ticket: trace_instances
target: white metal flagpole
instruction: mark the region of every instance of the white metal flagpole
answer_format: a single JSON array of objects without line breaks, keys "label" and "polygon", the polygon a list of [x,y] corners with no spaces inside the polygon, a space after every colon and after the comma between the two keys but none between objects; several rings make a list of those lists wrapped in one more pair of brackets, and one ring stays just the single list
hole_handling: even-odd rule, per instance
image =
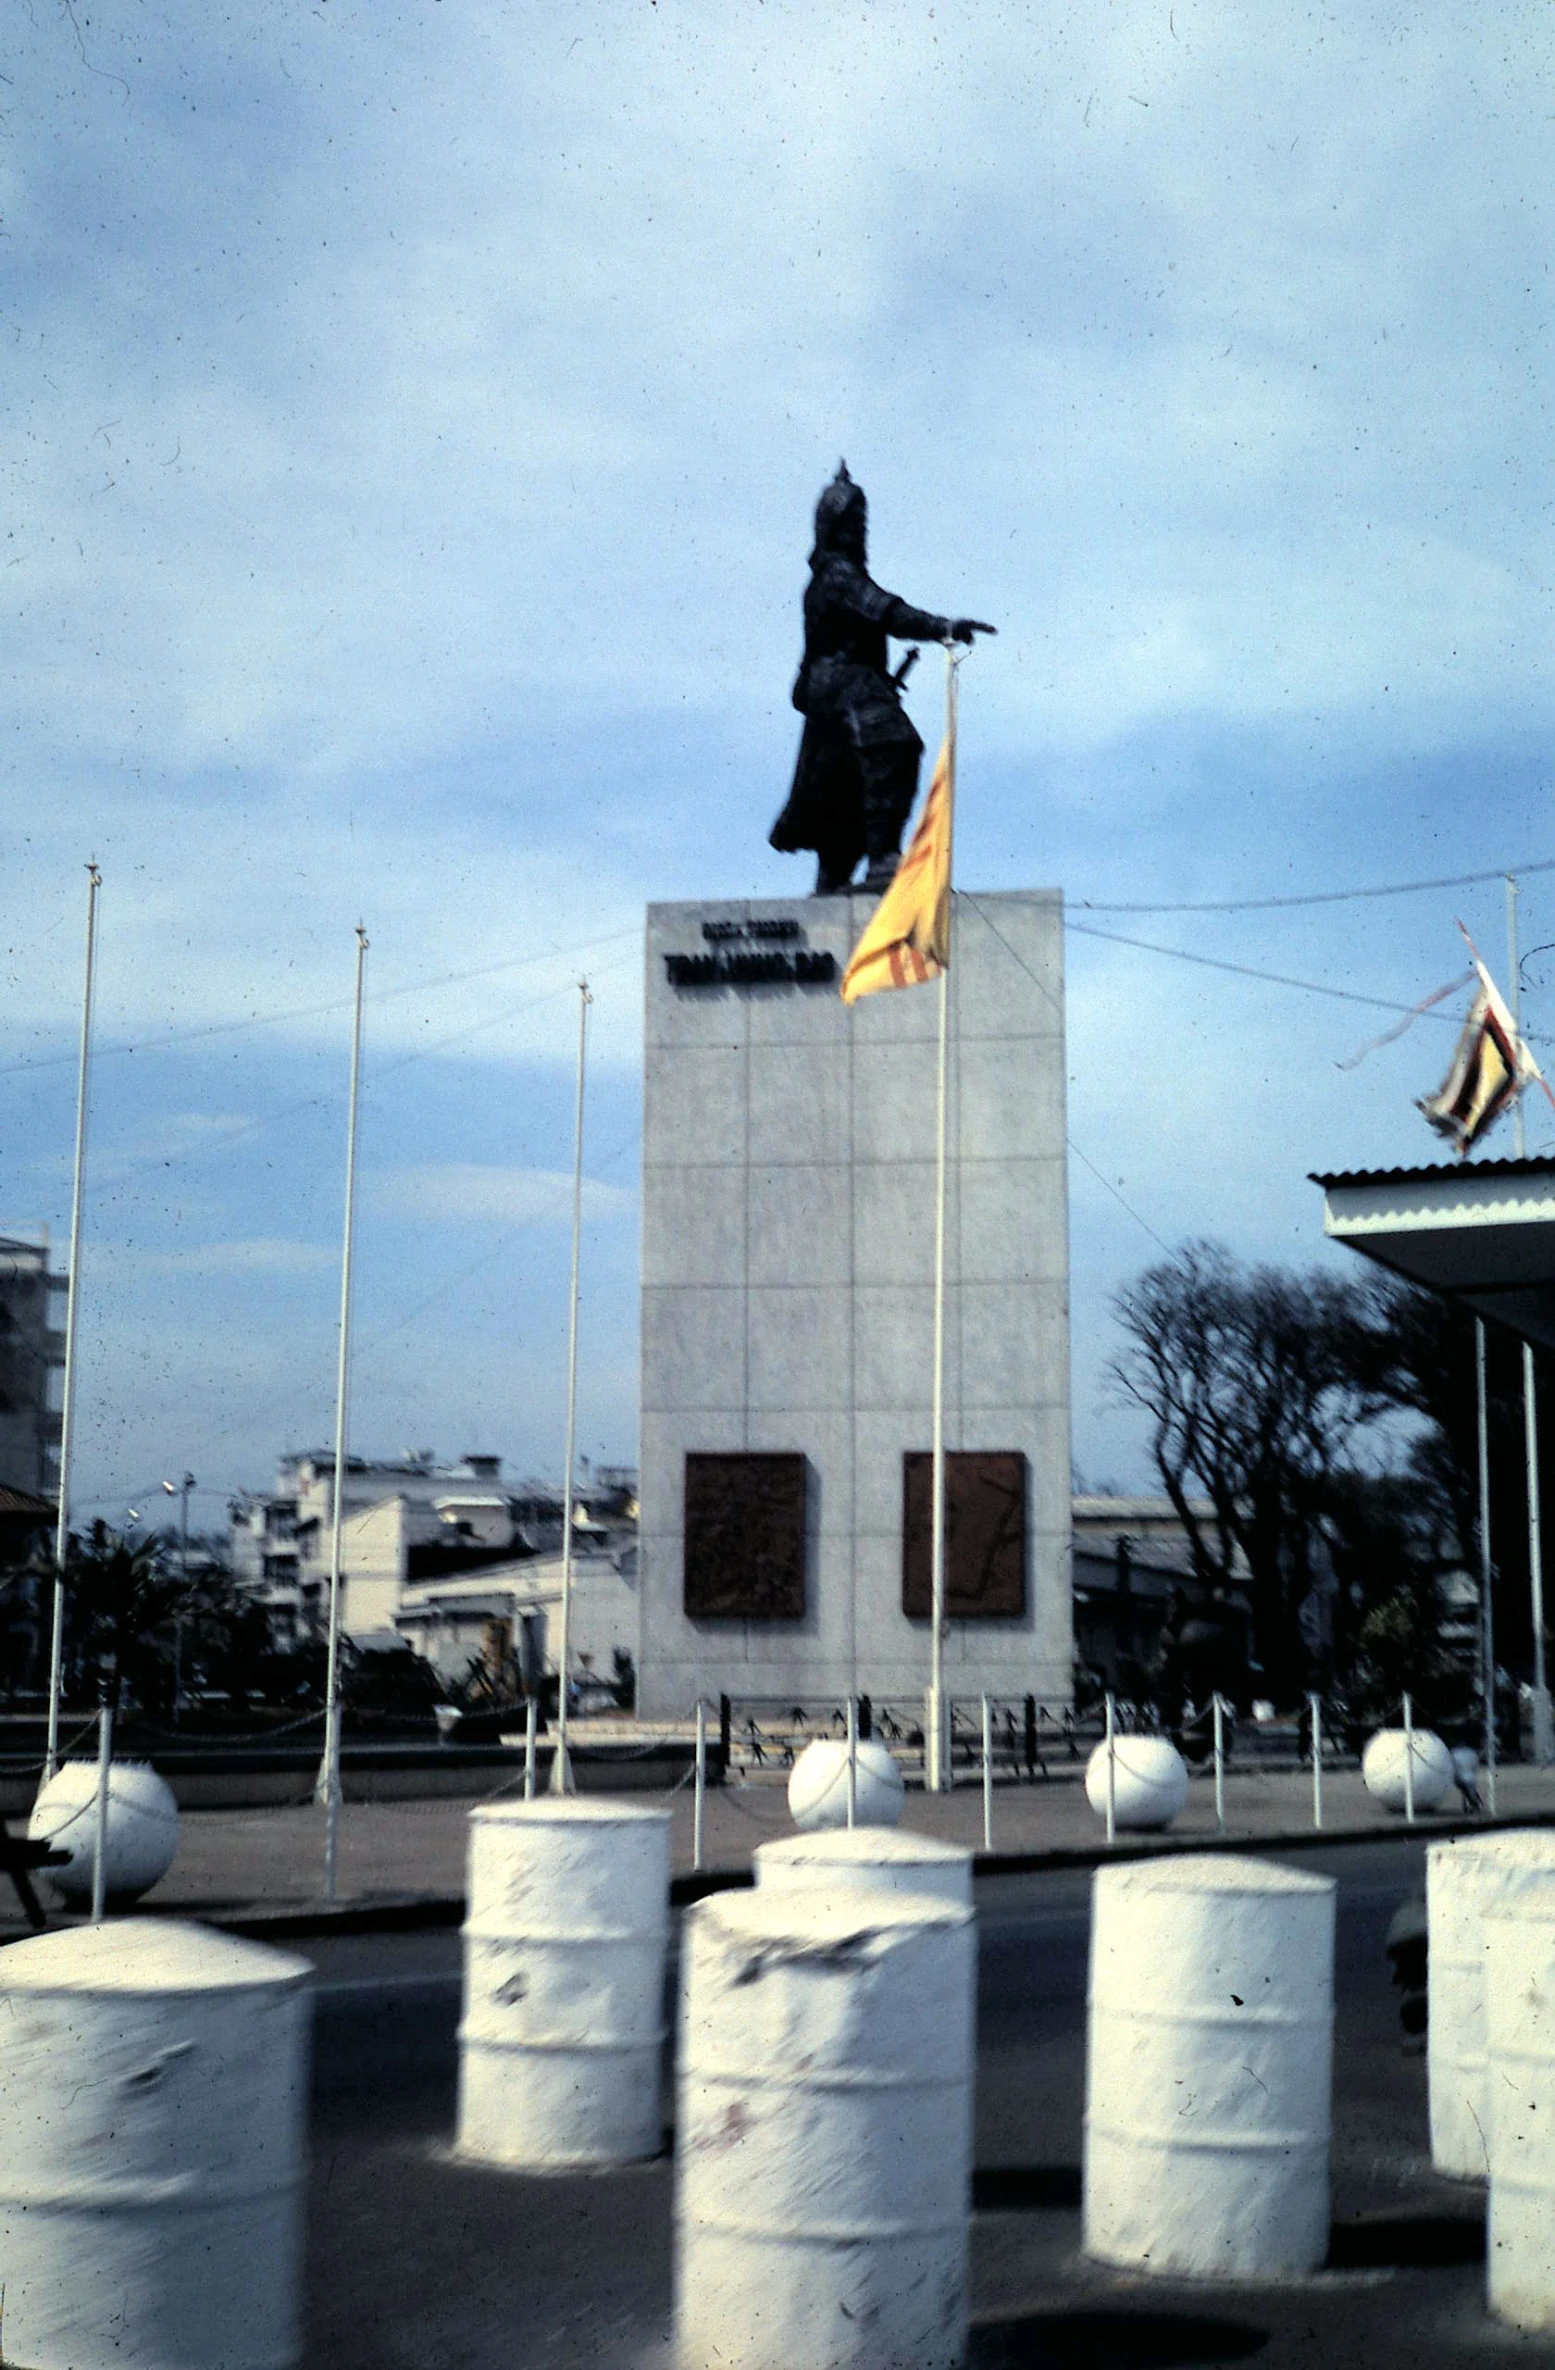
[{"label": "white metal flagpole", "polygon": [[565,1427],[561,1604],[558,1656],[558,1714],[557,1741],[550,1772],[550,1791],[569,1795],[574,1789],[568,1746],[568,1677],[570,1657],[577,1354],[583,1165],[584,1094],[588,1011],[593,999],[585,979],[579,981],[579,1028],[576,1092],[574,1189],[573,1193],[566,1423]]},{"label": "white metal flagpole", "polygon": [[[944,1430],[944,1351],[950,948],[954,906],[953,888],[948,893],[946,960],[940,974],[937,1091],[932,1407],[931,1585],[931,1665],[926,1717],[925,1785],[930,1792],[947,1791],[949,1783],[943,1667],[946,1620],[946,1504]],[[953,856],[958,656],[951,645],[946,645],[947,882],[953,880]]]},{"label": "white metal flagpole", "polygon": [[1483,1318],[1476,1314],[1475,1322],[1481,1596],[1480,1652],[1482,1681],[1484,1754],[1488,1809],[1493,1816],[1496,1810],[1497,1753],[1492,1544],[1491,1540],[1485,1324]]},{"label": "white metal flagpole", "polygon": [[365,959],[369,943],[362,923],[356,927],[357,949],[349,1102],[337,1370],[337,1397],[335,1434],[324,1751],[314,1795],[326,1807],[324,1898],[333,1902],[336,1890],[339,1809],[342,1798],[339,1669],[343,1521],[346,1481],[348,1384],[357,1132]]},{"label": "white metal flagpole", "polygon": [[1533,1660],[1532,1699],[1533,1758],[1536,1764],[1547,1765],[1555,1761],[1555,1721],[1547,1679],[1544,1614],[1537,1388],[1532,1347],[1527,1341],[1522,1344],[1531,1608]]},{"label": "white metal flagpole", "polygon": [[[1537,1384],[1532,1346],[1526,1339],[1521,1343],[1525,1429],[1525,1460],[1533,1666],[1531,1700],[1533,1760],[1540,1765],[1555,1763],[1555,1715],[1547,1682],[1542,1557],[1542,1535],[1537,1424]],[[1515,1034],[1520,1040],[1520,973],[1517,924],[1517,880],[1511,873],[1506,877],[1509,962],[1509,1003]],[[1527,1150],[1521,1092],[1514,1101],[1516,1155],[1523,1159]]]},{"label": "white metal flagpole", "polygon": [[[1517,909],[1518,888],[1515,875],[1508,874],[1505,881],[1506,891],[1509,962],[1508,1001],[1514,1029],[1514,1040],[1520,1042],[1520,968],[1518,948]],[[1520,1086],[1514,1097],[1513,1108],[1516,1155],[1520,1160],[1526,1154],[1526,1133]]]},{"label": "white metal flagpole", "polygon": [[73,1443],[84,1176],[95,959],[96,911],[101,874],[94,860],[87,865],[89,884],[84,992],[80,1044],[71,1230],[66,1295],[66,1319],[58,1487],[47,1735],[42,1781],[46,1786],[57,1770],[62,1690],[66,1560],[69,1546],[70,1470]]}]

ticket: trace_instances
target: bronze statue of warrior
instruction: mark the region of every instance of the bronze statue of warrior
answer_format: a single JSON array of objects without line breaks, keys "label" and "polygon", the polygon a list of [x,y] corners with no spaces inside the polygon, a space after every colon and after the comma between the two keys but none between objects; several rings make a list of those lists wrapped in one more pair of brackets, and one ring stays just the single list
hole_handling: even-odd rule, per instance
[{"label": "bronze statue of warrior", "polygon": [[810,581],[804,595],[805,650],[791,699],[805,721],[791,795],[770,834],[770,844],[782,853],[811,848],[818,855],[817,896],[847,889],[861,857],[869,859],[863,887],[877,893],[888,885],[896,869],[903,829],[915,801],[923,744],[901,704],[901,687],[917,653],[913,650],[893,675],[888,664],[887,639],[971,642],[973,635],[997,630],[974,619],[952,619],[919,610],[873,583],[866,566],[866,499],[843,463],[817,503]]}]

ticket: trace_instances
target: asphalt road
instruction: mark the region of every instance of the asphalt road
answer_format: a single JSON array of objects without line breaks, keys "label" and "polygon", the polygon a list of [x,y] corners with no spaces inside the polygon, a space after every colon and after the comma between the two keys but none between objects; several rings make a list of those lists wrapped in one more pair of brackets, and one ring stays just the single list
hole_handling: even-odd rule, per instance
[{"label": "asphalt road", "polygon": [[[1423,2051],[1402,2038],[1382,1940],[1394,1907],[1423,1882],[1422,1845],[1403,1841],[1301,1852],[1299,1863],[1339,1877],[1333,2248],[1326,2272],[1279,2289],[1142,2280],[1088,2265],[1079,2255],[1079,2195],[1089,1874],[1067,1873],[980,1881],[979,2081],[974,2196],[972,2370],[1164,2370],[1255,2359],[1267,2370],[1377,2370],[1517,2357],[1555,2367],[1555,2347],[1498,2329],[1483,2313],[1483,2209],[1479,2190],[1440,2180],[1429,2171]],[[450,2160],[459,1986],[457,1934],[341,1938],[304,1947],[317,1964],[308,2370],[461,2370],[662,2369],[670,2320],[669,2157],[620,2173],[541,2180],[461,2166]]]}]

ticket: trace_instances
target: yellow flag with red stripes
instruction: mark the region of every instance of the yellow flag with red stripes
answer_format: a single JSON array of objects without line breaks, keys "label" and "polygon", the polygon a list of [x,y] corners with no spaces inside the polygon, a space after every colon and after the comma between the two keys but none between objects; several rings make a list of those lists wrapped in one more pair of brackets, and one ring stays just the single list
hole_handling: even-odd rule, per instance
[{"label": "yellow flag with red stripes", "polygon": [[938,757],[922,817],[892,881],[860,939],[842,978],[841,995],[846,1004],[875,992],[921,984],[940,974],[948,964],[954,767],[951,739],[948,735]]}]

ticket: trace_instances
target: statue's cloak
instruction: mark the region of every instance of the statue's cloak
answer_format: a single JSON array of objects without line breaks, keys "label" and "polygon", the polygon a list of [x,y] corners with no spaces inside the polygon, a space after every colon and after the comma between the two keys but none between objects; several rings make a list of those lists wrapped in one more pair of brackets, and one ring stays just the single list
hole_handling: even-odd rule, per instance
[{"label": "statue's cloak", "polygon": [[770,834],[770,844],[781,852],[826,848],[837,854],[854,844],[854,862],[864,852],[863,775],[866,754],[894,744],[916,764],[924,746],[904,709],[888,663],[887,639],[945,639],[950,621],[919,610],[874,583],[858,556],[829,547],[819,535],[804,599],[805,646],[791,700],[806,721],[789,798]]}]

